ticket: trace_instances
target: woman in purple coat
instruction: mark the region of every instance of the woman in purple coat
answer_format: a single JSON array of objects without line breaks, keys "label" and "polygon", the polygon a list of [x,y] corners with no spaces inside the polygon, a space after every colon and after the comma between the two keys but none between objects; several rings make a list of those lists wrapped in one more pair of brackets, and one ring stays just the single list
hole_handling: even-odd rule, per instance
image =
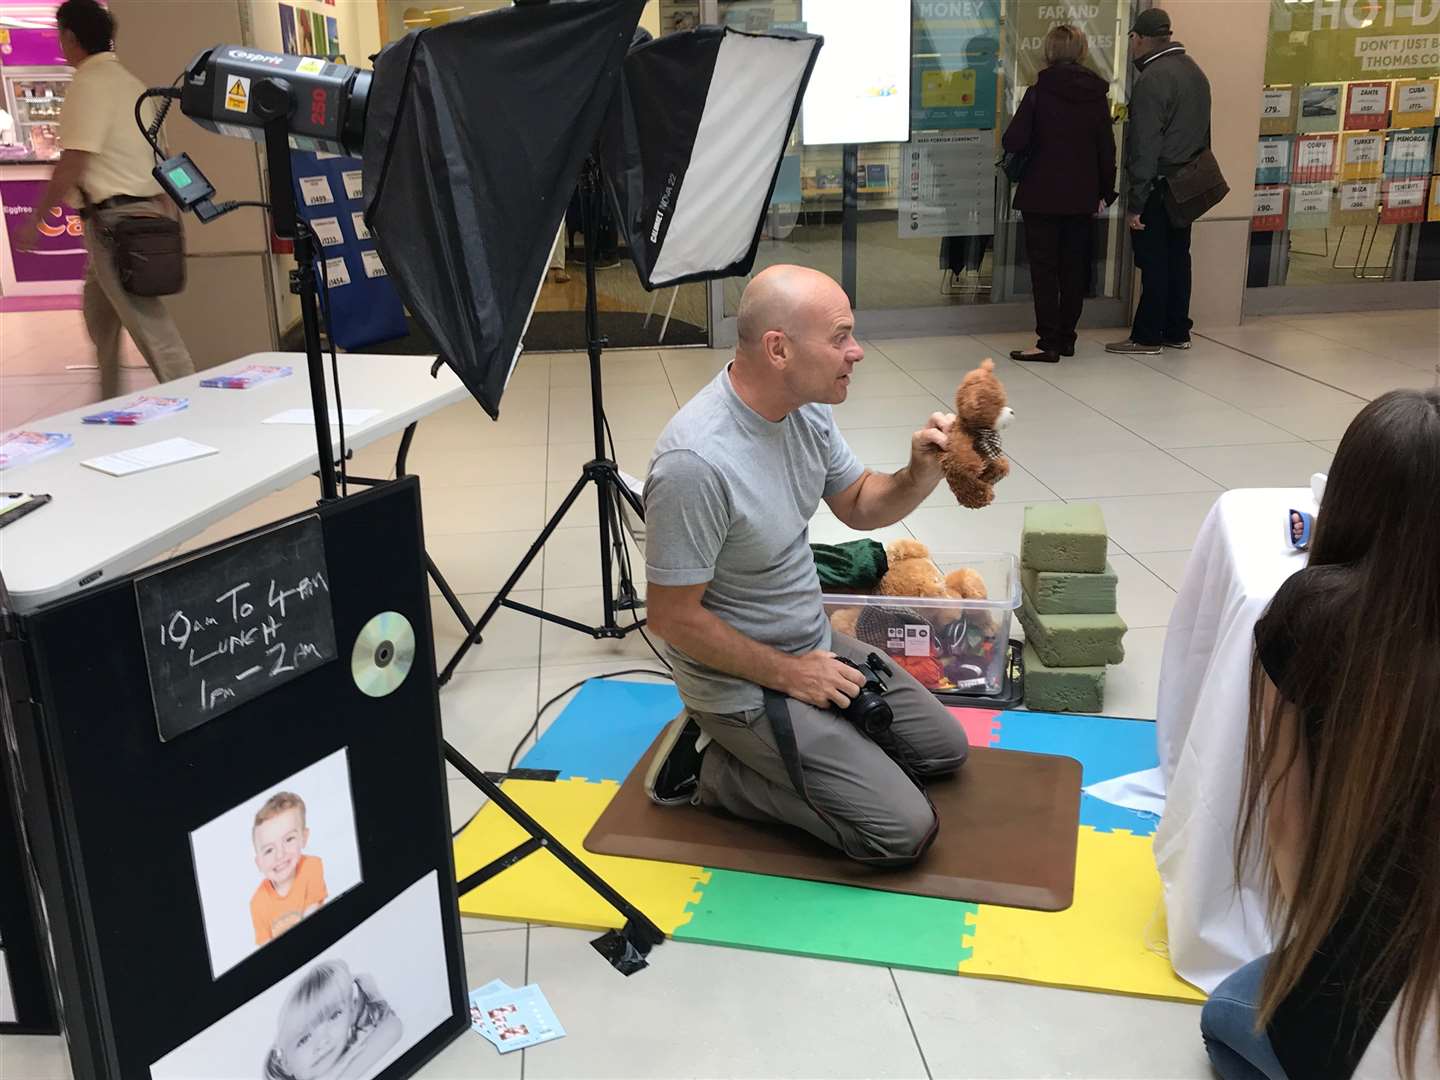
[{"label": "woman in purple coat", "polygon": [[1012,205],[1022,213],[1037,317],[1037,348],[1012,351],[1015,360],[1053,362],[1074,354],[1075,332],[1090,279],[1094,217],[1117,198],[1115,148],[1105,81],[1082,65],[1089,48],[1082,30],[1063,24],[1050,30],[1044,42],[1046,66],[1026,93],[1002,140],[1005,151],[1030,155]]}]

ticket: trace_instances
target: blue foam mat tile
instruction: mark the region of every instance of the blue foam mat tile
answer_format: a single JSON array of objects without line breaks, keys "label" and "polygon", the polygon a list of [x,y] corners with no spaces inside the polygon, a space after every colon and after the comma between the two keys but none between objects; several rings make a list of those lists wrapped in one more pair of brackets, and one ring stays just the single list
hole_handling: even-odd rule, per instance
[{"label": "blue foam mat tile", "polygon": [[518,764],[524,768],[557,770],[561,779],[580,777],[590,781],[610,780],[622,783],[667,722],[674,718],[682,708],[679,696],[673,685],[610,680],[589,680]]},{"label": "blue foam mat tile", "polygon": [[[1061,715],[1013,710],[1000,715],[997,748],[1070,756],[1082,763],[1082,787],[1131,773],[1154,768],[1159,764],[1154,722],[1078,714]],[[1118,806],[1082,793],[1080,822],[1103,832],[1122,830],[1145,836],[1154,834],[1159,819],[1154,815]]]}]

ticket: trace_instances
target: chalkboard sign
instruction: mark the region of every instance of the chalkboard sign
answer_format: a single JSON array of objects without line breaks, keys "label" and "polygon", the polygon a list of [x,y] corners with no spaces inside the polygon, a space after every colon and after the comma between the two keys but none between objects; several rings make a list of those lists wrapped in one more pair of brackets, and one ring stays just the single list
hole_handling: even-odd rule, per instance
[{"label": "chalkboard sign", "polygon": [[135,586],[150,682],[161,741],[168,741],[330,661],[337,655],[322,529],[318,516],[311,516],[184,563],[136,579]]}]

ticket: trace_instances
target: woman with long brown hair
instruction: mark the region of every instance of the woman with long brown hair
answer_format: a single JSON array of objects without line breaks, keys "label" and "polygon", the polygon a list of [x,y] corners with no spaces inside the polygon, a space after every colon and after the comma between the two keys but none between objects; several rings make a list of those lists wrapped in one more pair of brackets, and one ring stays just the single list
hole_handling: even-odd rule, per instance
[{"label": "woman with long brown hair", "polygon": [[1440,1077],[1440,771],[1440,390],[1387,393],[1364,408],[1346,431],[1329,474],[1307,567],[1285,582],[1257,627],[1237,862],[1257,857],[1270,873],[1275,950],[1224,980],[1203,1010],[1201,1026],[1212,1062],[1225,1080],[1346,1080],[1353,1076]]}]

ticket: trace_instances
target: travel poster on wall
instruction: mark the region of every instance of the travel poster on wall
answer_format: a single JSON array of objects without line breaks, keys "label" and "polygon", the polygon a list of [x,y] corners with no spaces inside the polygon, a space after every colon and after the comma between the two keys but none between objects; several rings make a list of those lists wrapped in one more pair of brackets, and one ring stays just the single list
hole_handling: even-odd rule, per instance
[{"label": "travel poster on wall", "polygon": [[1392,111],[1391,126],[1395,128],[1427,128],[1433,126],[1436,120],[1437,89],[1440,85],[1440,79],[1425,79],[1402,80],[1396,84],[1394,106]]},{"label": "travel poster on wall", "polygon": [[1289,224],[1291,230],[1327,228],[1331,223],[1332,189],[1329,182],[1297,184],[1291,189]]},{"label": "travel poster on wall", "polygon": [[1257,186],[1254,191],[1251,232],[1265,232],[1282,230],[1286,227],[1288,186],[1280,185],[1274,186]]},{"label": "travel poster on wall", "polygon": [[1439,8],[1434,0],[1323,0],[1319,2],[1276,0],[1270,4],[1270,34],[1265,53],[1264,82],[1270,85],[1305,83],[1322,79],[1363,80],[1431,77],[1437,70],[1436,54],[1440,44]]},{"label": "travel poster on wall", "polygon": [[1431,182],[1427,220],[1431,222],[1440,221],[1440,177],[1434,177]]},{"label": "travel poster on wall", "polygon": [[1388,180],[1383,183],[1380,223],[1394,225],[1419,223],[1425,220],[1426,195],[1429,179],[1423,176],[1412,179]]},{"label": "travel poster on wall", "polygon": [[1390,83],[1386,82],[1356,82],[1348,84],[1346,91],[1346,103],[1343,127],[1347,130],[1380,130],[1388,127]]},{"label": "travel poster on wall", "polygon": [[327,44],[327,55],[332,57],[340,55],[342,51],[340,45],[337,19],[333,16],[325,16],[325,21]]},{"label": "travel poster on wall", "polygon": [[1389,133],[1385,152],[1384,175],[1388,178],[1408,178],[1428,175],[1430,170],[1431,150],[1431,128],[1394,131]]},{"label": "travel poster on wall", "polygon": [[1295,130],[1297,108],[1299,97],[1295,87],[1266,87],[1262,89],[1260,134],[1265,135],[1287,134]]},{"label": "travel poster on wall", "polygon": [[1368,226],[1375,224],[1380,192],[1380,180],[1342,182],[1338,189],[1337,204],[1333,217],[1333,224]]},{"label": "travel poster on wall", "polygon": [[1297,130],[1301,132],[1334,132],[1340,129],[1341,97],[1342,85],[1333,83],[1321,84],[1309,84],[1301,87]]},{"label": "travel poster on wall", "polygon": [[1258,184],[1284,184],[1289,182],[1292,139],[1286,137],[1281,138],[1262,138],[1257,144],[1257,161],[1255,181]]},{"label": "travel poster on wall", "polygon": [[1292,175],[1293,182],[1297,184],[1328,181],[1334,178],[1339,135],[1332,133],[1300,135],[1296,141],[1295,159]]},{"label": "travel poster on wall", "polygon": [[1377,178],[1381,175],[1384,134],[1380,132],[1346,132],[1342,139],[1341,178],[1351,180]]},{"label": "travel poster on wall", "polygon": [[1000,45],[1000,0],[969,0],[965,3],[916,3],[912,20],[911,125],[913,130],[995,129]]}]

